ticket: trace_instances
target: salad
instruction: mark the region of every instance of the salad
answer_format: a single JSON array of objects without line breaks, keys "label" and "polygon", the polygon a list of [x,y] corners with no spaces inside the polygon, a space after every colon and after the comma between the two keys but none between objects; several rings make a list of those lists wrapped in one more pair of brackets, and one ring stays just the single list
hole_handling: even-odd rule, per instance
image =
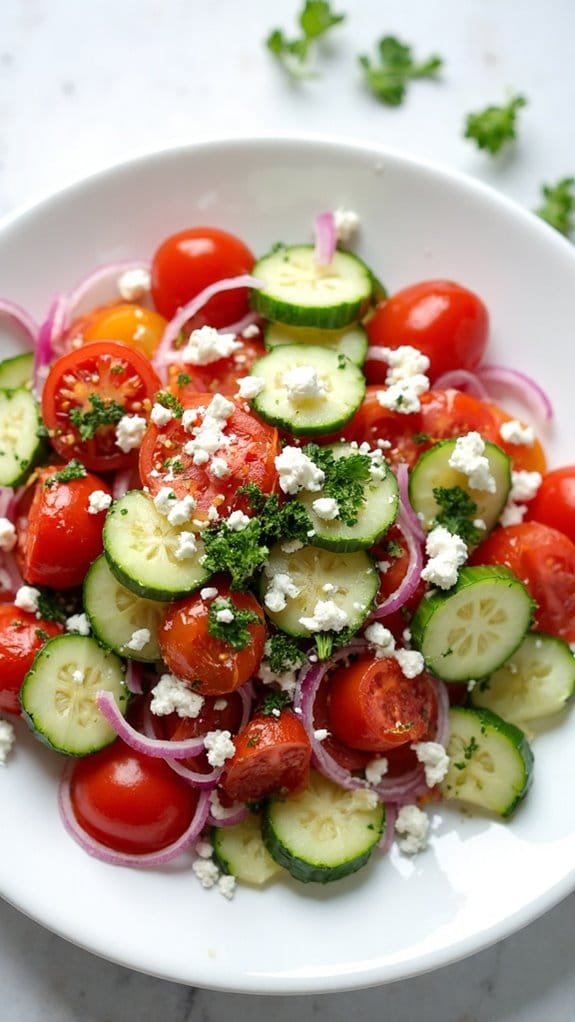
[{"label": "salad", "polygon": [[537,428],[552,416],[549,401],[536,383],[514,369],[484,363],[490,319],[482,299],[461,284],[442,280],[417,282],[388,297],[374,270],[350,250],[358,220],[350,210],[318,215],[314,244],[277,245],[257,260],[243,241],[218,228],[192,227],[166,239],[147,262],[103,266],[53,303],[42,326],[7,299],[0,302],[0,314],[26,333],[32,350],[0,363],[0,712],[0,762],[7,762],[15,733],[8,716],[21,715],[39,739],[64,758],[59,803],[63,824],[88,853],[119,865],[162,865],[190,850],[198,881],[231,897],[237,880],[256,886],[287,875],[303,882],[333,882],[359,870],[395,843],[405,855],[425,849],[429,827],[426,806],[451,799],[506,819],[518,809],[533,780],[532,722],[563,710],[575,687],[575,466],[547,471],[544,451],[532,425],[493,402],[500,395],[521,401]]}]

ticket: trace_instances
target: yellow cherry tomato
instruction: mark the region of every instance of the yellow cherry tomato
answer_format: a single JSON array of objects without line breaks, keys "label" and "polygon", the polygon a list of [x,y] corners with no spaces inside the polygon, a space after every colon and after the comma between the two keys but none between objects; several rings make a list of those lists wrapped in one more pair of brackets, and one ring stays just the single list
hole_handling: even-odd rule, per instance
[{"label": "yellow cherry tomato", "polygon": [[114,340],[119,341],[149,357],[153,355],[159,343],[167,323],[166,319],[158,313],[135,304],[124,303],[96,310],[84,319],[80,332],[84,342],[103,340]]}]

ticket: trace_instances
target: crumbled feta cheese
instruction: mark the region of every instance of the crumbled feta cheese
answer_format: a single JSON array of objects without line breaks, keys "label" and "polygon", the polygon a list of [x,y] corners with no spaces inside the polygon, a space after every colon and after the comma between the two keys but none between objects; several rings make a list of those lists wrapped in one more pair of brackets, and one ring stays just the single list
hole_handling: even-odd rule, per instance
[{"label": "crumbled feta cheese", "polygon": [[524,425],[518,420],[513,419],[501,424],[499,431],[500,435],[504,442],[514,445],[518,445],[533,446],[535,441],[535,434],[533,428],[529,425]]},{"label": "crumbled feta cheese", "polygon": [[210,815],[217,820],[223,820],[227,818],[230,812],[234,812],[243,808],[241,803],[234,802],[230,807],[226,808],[223,806],[219,798],[217,790],[212,790],[209,797],[210,809]]},{"label": "crumbled feta cheese", "polygon": [[235,407],[232,402],[220,394],[215,394],[205,412],[204,417],[200,425],[191,427],[192,439],[185,444],[183,451],[191,456],[195,465],[205,465],[216,452],[232,443],[232,438],[224,433],[227,421],[233,412]]},{"label": "crumbled feta cheese", "polygon": [[163,486],[153,498],[153,503],[157,511],[162,515],[167,517],[176,501],[176,496],[173,489]]},{"label": "crumbled feta cheese", "polygon": [[319,728],[314,730],[313,734],[316,741],[321,742],[325,741],[325,739],[329,737],[330,732],[325,728]]},{"label": "crumbled feta cheese", "polygon": [[85,613],[72,615],[67,618],[65,627],[67,632],[76,633],[85,636],[90,635],[90,625],[88,617]]},{"label": "crumbled feta cheese", "polygon": [[477,684],[477,679],[469,679],[467,683],[467,690],[468,692],[472,692]]},{"label": "crumbled feta cheese", "polygon": [[448,461],[449,466],[465,475],[468,480],[469,488],[494,493],[496,489],[496,482],[491,472],[488,459],[485,455],[485,443],[479,432],[471,431],[466,434],[457,438],[454,450]]},{"label": "crumbled feta cheese", "polygon": [[281,673],[276,673],[272,671],[267,660],[263,658],[257,670],[257,675],[264,685],[272,685],[278,688],[292,699],[295,695],[297,683],[297,671],[296,666]]},{"label": "crumbled feta cheese", "polygon": [[168,502],[167,519],[169,524],[175,527],[182,525],[189,521],[195,508],[196,504],[195,499],[190,495],[186,495],[179,500],[173,500]]},{"label": "crumbled feta cheese", "polygon": [[251,339],[259,337],[260,331],[259,326],[255,323],[250,323],[241,331],[241,336],[246,339]]},{"label": "crumbled feta cheese", "polygon": [[234,403],[220,393],[215,393],[207,407],[205,415],[208,418],[212,418],[227,421],[233,413],[235,409]]},{"label": "crumbled feta cheese", "polygon": [[382,355],[389,367],[385,381],[388,386],[403,380],[425,374],[429,368],[430,362],[428,357],[424,355],[416,348],[408,345],[402,345],[395,349],[382,347]]},{"label": "crumbled feta cheese", "polygon": [[197,553],[197,542],[195,534],[190,531],[183,530],[178,536],[177,544],[173,551],[176,561],[182,561],[191,558]]},{"label": "crumbled feta cheese", "polygon": [[15,606],[24,611],[34,614],[38,612],[38,602],[41,594],[37,588],[26,585],[22,585],[17,591],[14,600]]},{"label": "crumbled feta cheese", "polygon": [[129,302],[135,302],[142,298],[150,291],[151,285],[151,275],[149,270],[143,267],[134,267],[134,268],[123,271],[118,278],[117,283],[118,292],[123,300]]},{"label": "crumbled feta cheese", "polygon": [[486,530],[486,524],[484,520],[480,518],[477,518],[473,520],[473,526],[477,529],[484,531]]},{"label": "crumbled feta cheese", "polygon": [[198,409],[193,408],[191,409],[185,409],[183,412],[181,421],[183,427],[186,432],[190,432],[197,421],[199,412]]},{"label": "crumbled feta cheese", "polygon": [[216,611],[216,618],[217,622],[222,623],[228,624],[234,622],[234,614],[232,610],[226,606],[221,609]]},{"label": "crumbled feta cheese", "polygon": [[156,426],[161,427],[168,424],[174,417],[173,410],[157,402],[153,404],[150,414],[150,419]]},{"label": "crumbled feta cheese", "polygon": [[216,699],[213,705],[214,710],[221,711],[225,710],[228,705],[227,699],[223,698],[220,699]]},{"label": "crumbled feta cheese", "polygon": [[228,874],[223,874],[219,877],[218,884],[218,890],[226,899],[231,900],[234,896],[237,883],[235,876]]},{"label": "crumbled feta cheese", "polygon": [[218,592],[217,588],[213,587],[205,587],[200,590],[200,596],[202,600],[209,600],[214,598],[218,596]]},{"label": "crumbled feta cheese", "polygon": [[431,788],[440,783],[446,775],[450,764],[450,759],[446,752],[444,746],[437,742],[429,741],[414,743],[411,746],[415,751],[418,761],[424,765],[426,782],[427,786]]},{"label": "crumbled feta cheese", "polygon": [[213,523],[219,521],[219,513],[217,509],[213,504],[208,509],[207,516],[209,521]]},{"label": "crumbled feta cheese", "polygon": [[365,768],[365,777],[368,782],[373,785],[379,784],[388,771],[388,760],[384,757],[376,757],[368,763]]},{"label": "crumbled feta cheese", "polygon": [[265,381],[263,378],[256,376],[246,376],[238,381],[238,387],[237,396],[242,399],[247,400],[251,400],[257,396],[265,387]]},{"label": "crumbled feta cheese", "polygon": [[204,703],[203,697],[196,693],[181,679],[172,674],[164,673],[151,693],[152,697],[150,705],[151,712],[157,716],[164,716],[175,712],[181,717],[198,718]]},{"label": "crumbled feta cheese", "polygon": [[0,766],[4,766],[12,750],[15,740],[15,730],[12,724],[3,719],[0,719]]},{"label": "crumbled feta cheese", "polygon": [[287,553],[291,553],[295,552],[300,549],[302,549],[304,544],[298,539],[291,540],[287,540],[283,541],[280,545],[282,552]]},{"label": "crumbled feta cheese", "polygon": [[147,628],[142,628],[140,629],[136,629],[132,634],[129,640],[125,645],[125,648],[139,653],[151,639],[151,631]]},{"label": "crumbled feta cheese", "polygon": [[370,645],[374,647],[375,657],[379,659],[392,655],[395,650],[395,640],[393,634],[384,625],[379,622],[374,622],[367,627],[364,631],[364,636]]},{"label": "crumbled feta cheese", "polygon": [[383,391],[376,391],[376,397],[378,402],[382,407],[406,414],[419,411],[420,407],[419,397],[429,389],[429,380],[426,374],[429,364],[429,359],[415,348],[405,345],[395,349],[383,348],[382,353],[389,366],[385,381],[387,389]]},{"label": "crumbled feta cheese", "polygon": [[323,498],[319,498],[313,501],[312,508],[315,513],[320,519],[328,521],[336,519],[339,515],[339,506],[337,502],[334,498],[325,497]]},{"label": "crumbled feta cheese", "polygon": [[319,600],[315,605],[313,616],[309,617],[300,617],[299,620],[303,627],[311,632],[332,631],[340,632],[348,623],[348,617],[347,613],[336,605],[334,601],[330,600],[325,601]]},{"label": "crumbled feta cheese", "polygon": [[328,582],[328,583],[323,584],[322,589],[323,593],[332,593],[337,591],[337,587],[333,584]]},{"label": "crumbled feta cheese", "polygon": [[348,243],[357,231],[359,227],[360,219],[358,214],[354,210],[338,207],[333,212],[333,216],[337,240],[343,244]]},{"label": "crumbled feta cheese", "polygon": [[436,526],[428,535],[426,541],[426,550],[429,560],[422,571],[421,576],[424,580],[443,589],[450,589],[457,581],[459,567],[465,562],[468,552],[466,544],[458,535],[452,533],[443,526]]},{"label": "crumbled feta cheese", "polygon": [[4,517],[0,517],[0,551],[9,552],[13,550],[16,544],[17,539],[15,526],[10,520]]},{"label": "crumbled feta cheese", "polygon": [[210,889],[218,883],[220,876],[220,870],[212,858],[198,858],[192,864],[192,869],[204,889]]},{"label": "crumbled feta cheese", "polygon": [[234,743],[231,739],[231,734],[229,730],[214,730],[207,733],[204,738],[204,746],[207,751],[207,757],[209,764],[213,767],[219,767],[225,764],[226,759],[233,757],[235,751],[235,747]]},{"label": "crumbled feta cheese", "polygon": [[320,491],[325,480],[325,474],[301,449],[291,446],[286,446],[280,454],[275,459],[275,466],[278,472],[280,489],[287,494],[294,494],[304,489],[314,492]]},{"label": "crumbled feta cheese", "polygon": [[227,358],[243,346],[237,341],[234,333],[220,333],[214,327],[204,326],[191,332],[186,346],[180,350],[180,358],[184,364],[203,366],[223,358]]},{"label": "crumbled feta cheese", "polygon": [[287,598],[295,598],[300,594],[300,590],[295,584],[289,574],[285,572],[278,572],[272,576],[264,597],[264,602],[267,608],[271,611],[277,613],[285,609],[287,602]]},{"label": "crumbled feta cheese", "polygon": [[304,400],[322,398],[326,396],[326,389],[324,384],[320,379],[315,368],[310,365],[297,366],[283,374],[282,383],[287,392],[288,400],[295,403]]},{"label": "crumbled feta cheese", "polygon": [[229,516],[226,521],[228,528],[237,532],[242,531],[249,525],[251,518],[240,510],[234,510]]},{"label": "crumbled feta cheese", "polygon": [[222,479],[229,477],[231,473],[228,463],[222,457],[214,457],[211,462],[209,469],[210,474],[215,478]]},{"label": "crumbled feta cheese", "polygon": [[515,502],[523,502],[532,500],[536,495],[540,486],[542,481],[542,477],[540,473],[536,471],[512,471],[512,484],[509,499]]},{"label": "crumbled feta cheese", "polygon": [[115,435],[116,437],[116,446],[120,448],[124,453],[128,453],[133,450],[140,447],[147,425],[146,419],[138,415],[126,415],[121,418],[116,427]]},{"label": "crumbled feta cheese", "polygon": [[398,836],[397,844],[401,852],[412,855],[424,850],[427,845],[427,839],[429,828],[429,819],[425,813],[414,804],[401,807],[398,813],[395,823],[395,831]]},{"label": "crumbled feta cheese", "polygon": [[202,858],[207,859],[211,858],[213,854],[213,847],[210,841],[199,838],[194,847],[194,850],[197,855]]},{"label": "crumbled feta cheese", "polygon": [[519,524],[522,522],[527,511],[527,506],[524,504],[516,504],[512,501],[508,501],[499,518],[499,524],[505,527]]},{"label": "crumbled feta cheese", "polygon": [[379,800],[376,792],[367,788],[360,788],[353,791],[350,795],[349,811],[371,811],[377,807]]},{"label": "crumbled feta cheese", "polygon": [[88,513],[94,515],[107,510],[110,506],[112,502],[112,496],[104,491],[102,490],[96,490],[89,495],[88,506]]},{"label": "crumbled feta cheese", "polygon": [[419,651],[402,649],[395,650],[395,657],[405,677],[412,680],[424,671],[424,660],[422,655]]}]

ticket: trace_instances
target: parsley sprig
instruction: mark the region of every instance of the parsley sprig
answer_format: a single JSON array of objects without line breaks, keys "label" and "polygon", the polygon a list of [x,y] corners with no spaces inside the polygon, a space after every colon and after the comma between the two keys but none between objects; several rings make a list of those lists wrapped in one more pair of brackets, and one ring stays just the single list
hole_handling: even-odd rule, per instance
[{"label": "parsley sprig", "polygon": [[537,215],[565,236],[569,236],[573,227],[573,215],[575,211],[575,177],[568,177],[560,180],[554,185],[542,185],[541,191],[544,201],[535,211]]},{"label": "parsley sprig", "polygon": [[[258,614],[252,611],[241,609],[229,598],[220,597],[213,600],[208,610],[208,631],[211,636],[221,640],[238,652],[242,650],[248,645],[251,637],[247,625],[258,623],[261,619]],[[218,613],[222,611],[228,611],[234,617],[229,621],[218,621]]]},{"label": "parsley sprig", "polygon": [[482,531],[473,523],[477,516],[478,506],[461,486],[453,487],[439,487],[433,488],[433,495],[441,510],[436,516],[434,524],[444,526],[449,532],[459,535],[468,546],[475,546],[482,539]]},{"label": "parsley sprig", "polygon": [[66,466],[50,475],[45,479],[45,485],[48,489],[58,483],[68,483],[74,480],[83,478],[88,474],[83,464],[78,459],[72,459]]},{"label": "parsley sprig", "polygon": [[69,420],[76,428],[82,441],[93,439],[98,428],[108,425],[116,425],[125,414],[125,408],[112,399],[108,400],[102,399],[97,393],[93,393],[88,396],[92,407],[88,411],[76,406],[69,413]]},{"label": "parsley sprig", "polygon": [[272,716],[270,715],[278,716],[274,711],[280,711],[291,703],[290,697],[287,693],[279,691],[270,691],[265,697],[259,712],[263,715]]},{"label": "parsley sprig", "polygon": [[159,391],[155,397],[155,401],[167,409],[171,410],[175,418],[181,418],[183,414],[183,405],[170,391]]},{"label": "parsley sprig", "polygon": [[527,104],[527,99],[522,95],[518,94],[510,99],[508,103],[502,106],[492,105],[476,113],[468,114],[465,124],[465,137],[474,140],[479,148],[487,151],[493,155],[497,154],[506,143],[516,138],[517,116],[519,110]]},{"label": "parsley sprig", "polygon": [[370,91],[380,100],[390,106],[400,106],[404,100],[408,83],[413,80],[426,78],[435,79],[445,63],[442,58],[433,53],[427,60],[418,62],[414,59],[411,47],[393,36],[385,36],[378,41],[376,48],[379,62],[373,61],[366,55],[358,56],[359,64],[363,68],[365,82]]},{"label": "parsley sprig", "polygon": [[302,34],[293,39],[288,39],[281,29],[274,29],[266,39],[267,49],[281,64],[288,74],[295,78],[311,77],[313,75],[307,62],[311,49],[316,41],[345,19],[345,14],[334,13],[328,0],[306,0],[298,18],[298,24]]},{"label": "parsley sprig", "polygon": [[304,453],[325,473],[325,480],[322,489],[322,496],[332,498],[337,502],[339,510],[339,519],[349,526],[356,524],[361,509],[365,502],[365,486],[370,480],[371,457],[357,453],[335,458],[331,449],[308,443],[303,449]]},{"label": "parsley sprig", "polygon": [[286,635],[281,633],[278,633],[268,638],[265,644],[264,655],[265,660],[271,671],[275,674],[283,674],[292,669],[300,667],[303,662],[304,656],[297,643]]}]

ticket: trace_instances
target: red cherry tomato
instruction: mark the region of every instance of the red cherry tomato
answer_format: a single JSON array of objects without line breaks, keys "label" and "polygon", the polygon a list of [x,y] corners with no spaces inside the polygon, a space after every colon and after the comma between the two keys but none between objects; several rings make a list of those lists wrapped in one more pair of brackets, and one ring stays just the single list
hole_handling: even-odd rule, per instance
[{"label": "red cherry tomato", "polygon": [[361,442],[366,441],[373,446],[378,439],[386,440],[391,444],[391,448],[385,450],[385,457],[394,464],[405,461],[411,468],[424,448],[417,441],[422,430],[420,413],[401,414],[382,407],[377,398],[377,392],[381,390],[381,386],[368,386],[362,404],[349,422],[339,434],[349,441]]},{"label": "red cherry tomato", "polygon": [[[372,754],[348,747],[329,734],[322,742],[322,747],[335,761],[338,765],[350,771],[362,771],[372,758]],[[325,677],[319,687],[314,701],[313,714],[314,728],[330,730],[329,706],[330,688],[330,682],[329,677]]]},{"label": "red cherry tomato", "polygon": [[237,610],[252,612],[259,620],[246,626],[250,636],[249,641],[243,649],[236,650],[225,641],[210,634],[209,629],[209,614],[212,601],[203,601],[199,595],[194,595],[172,605],[161,626],[158,637],[163,658],[175,675],[192,683],[195,691],[202,695],[215,695],[232,692],[247,681],[255,671],[262,659],[265,640],[265,621],[262,608],[250,593],[231,592],[227,586],[221,584],[217,587],[220,598],[231,599]]},{"label": "red cherry tomato", "polygon": [[497,437],[494,441],[504,450],[511,459],[513,469],[517,471],[536,471],[542,474],[546,471],[547,466],[545,452],[540,441],[536,437],[532,445],[520,444],[514,444],[506,441],[501,437],[500,428],[503,423],[515,420],[516,417],[511,415],[495,404],[488,402],[486,406],[494,417],[497,428]]},{"label": "red cherry tomato", "polygon": [[221,784],[224,794],[233,800],[244,801],[255,801],[273,793],[301,791],[306,786],[309,776],[311,756],[311,747],[303,725],[291,710],[282,710],[279,717],[255,714],[235,740],[236,753],[226,764],[226,770]]},{"label": "red cherry tomato", "polygon": [[421,397],[421,432],[429,437],[431,443],[444,439],[457,437],[472,431],[477,431],[486,439],[497,444],[499,440],[499,422],[503,421],[489,405],[475,397],[453,389],[446,390],[431,390]]},{"label": "red cherry tomato", "polygon": [[471,559],[472,564],[501,564],[507,566],[526,586],[530,594],[536,602],[535,618],[538,628],[560,637],[569,642],[575,642],[575,544],[564,534],[546,525],[535,522],[525,522],[514,526],[496,529],[474,552]]},{"label": "red cherry tomato", "polygon": [[[228,232],[213,227],[195,227],[171,235],[157,248],[152,261],[152,294],[157,310],[169,320],[179,309],[211,284],[223,279],[249,273],[254,265],[254,256],[241,240]],[[194,321],[195,326],[206,324],[216,327],[224,327],[240,319],[248,310],[247,289],[243,288],[217,294],[206,304]]]},{"label": "red cherry tomato", "polygon": [[[232,735],[238,732],[243,713],[241,699],[236,691],[223,696],[214,697],[206,696],[198,718],[180,717],[176,714],[172,714],[165,718],[155,718],[156,728],[160,722],[161,733],[171,740],[178,741],[200,736],[216,730],[228,730]],[[213,768],[207,759],[206,752],[180,760],[182,764],[197,772],[207,774],[213,772]]]},{"label": "red cherry tomato", "polygon": [[39,474],[26,523],[18,531],[18,555],[24,579],[34,585],[46,585],[58,590],[81,585],[91,562],[103,551],[102,534],[105,512],[88,513],[90,495],[99,490],[111,496],[110,488],[99,478],[91,474],[65,482],[55,481],[56,468],[43,470]]},{"label": "red cherry tomato", "polygon": [[[395,349],[406,344],[415,348],[430,358],[429,377],[432,382],[444,373],[457,369],[475,370],[480,365],[487,343],[489,322],[486,306],[476,294],[456,283],[444,280],[431,280],[409,286],[380,303],[366,326],[371,345]],[[384,383],[387,371],[387,365],[368,359],[365,369],[368,381],[372,383]]]},{"label": "red cherry tomato", "polygon": [[67,333],[69,338],[79,338],[86,342],[109,340],[117,341],[137,350],[149,358],[153,356],[160,342],[167,323],[166,319],[154,311],[136,304],[123,302],[93,309],[86,315],[74,322]]},{"label": "red cherry tomato", "polygon": [[550,471],[543,477],[541,485],[534,499],[528,503],[526,519],[539,522],[556,529],[568,536],[571,541],[575,543],[575,465],[568,465]]},{"label": "red cherry tomato", "polygon": [[337,739],[353,748],[374,752],[384,751],[402,744],[420,741],[429,731],[430,723],[437,713],[435,692],[428,675],[424,673],[413,679],[406,678],[396,660],[392,658],[375,659],[365,655],[347,667],[337,669],[331,677],[329,711],[331,730]]},{"label": "red cherry tomato", "polygon": [[109,747],[75,762],[70,784],[73,811],[80,825],[95,839],[118,852],[141,854],[158,851],[178,839],[191,823],[198,801],[198,794],[161,759],[148,757],[139,753],[118,740]]},{"label": "red cherry tomato", "polygon": [[42,400],[42,413],[53,447],[66,461],[77,457],[87,468],[97,471],[113,470],[129,466],[135,459],[134,452],[125,453],[116,445],[116,424],[124,414],[145,415],[150,406],[154,393],[161,388],[161,382],[145,356],[121,343],[110,341],[96,341],[62,355],[52,366],[44,388]]},{"label": "red cherry tomato", "polygon": [[241,340],[242,346],[230,357],[217,360],[205,366],[171,365],[169,371],[171,390],[186,407],[189,403],[189,397],[198,393],[218,393],[231,397],[237,393],[239,380],[247,375],[255,362],[266,354],[266,350],[262,343],[256,340]]},{"label": "red cherry tomato", "polygon": [[19,692],[27,672],[31,666],[35,656],[46,640],[62,632],[62,626],[56,622],[38,618],[33,614],[24,612],[13,604],[1,604],[0,609],[0,659],[2,667],[0,674],[0,711],[20,714]]}]

